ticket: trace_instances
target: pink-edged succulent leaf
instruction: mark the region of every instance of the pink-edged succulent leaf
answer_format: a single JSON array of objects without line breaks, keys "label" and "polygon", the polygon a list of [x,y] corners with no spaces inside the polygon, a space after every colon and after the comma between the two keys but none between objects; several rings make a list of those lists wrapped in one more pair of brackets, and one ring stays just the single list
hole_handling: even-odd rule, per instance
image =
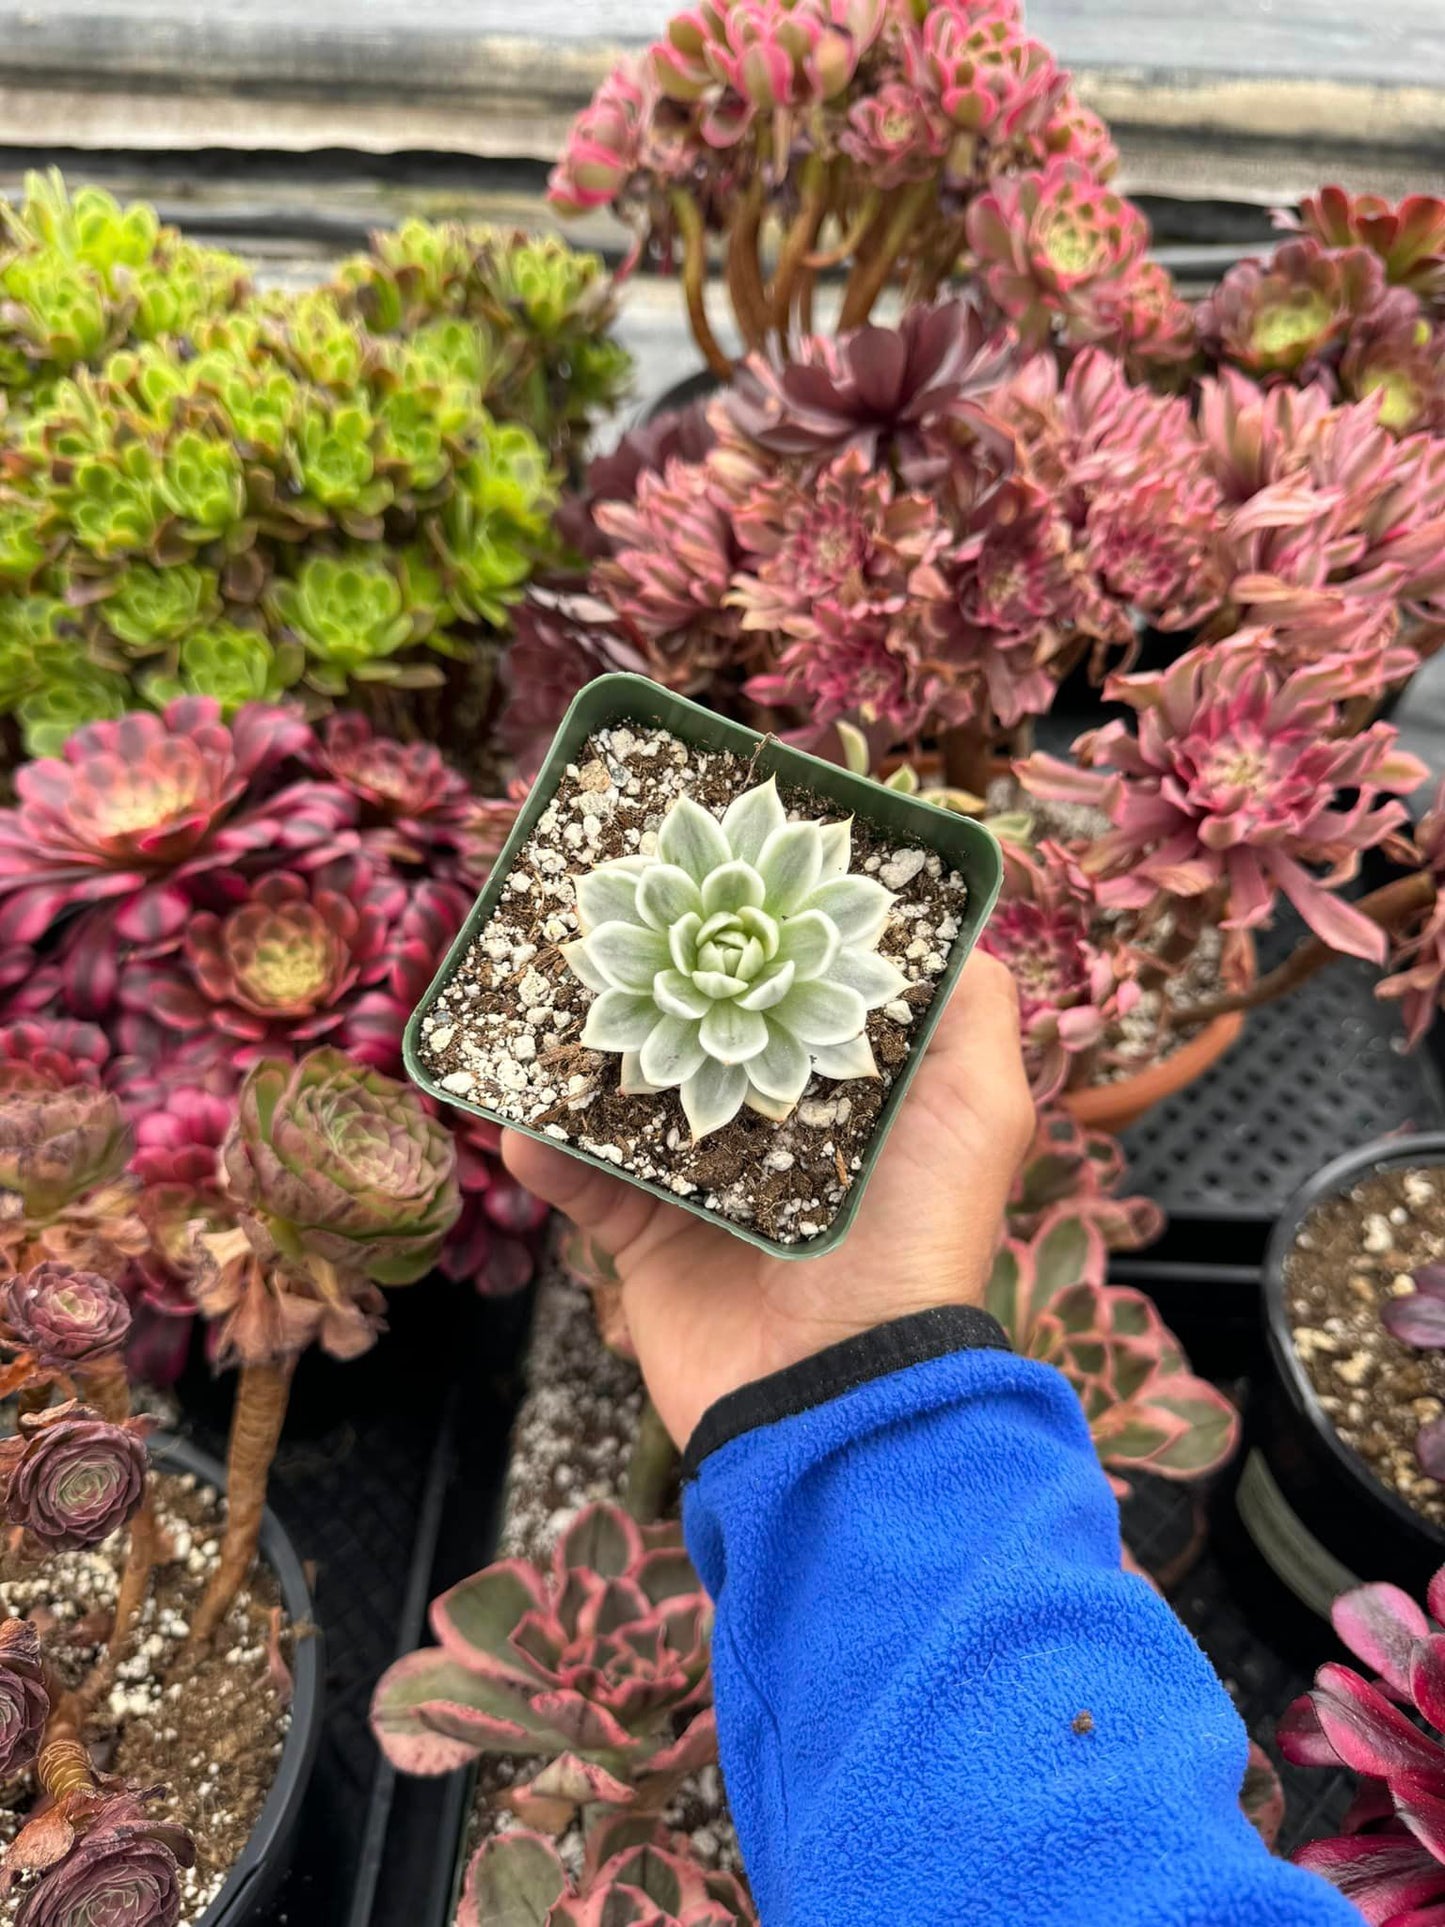
[{"label": "pink-edged succulent leaf", "polygon": [[432,1649],[407,1655],[389,1667],[376,1688],[369,1711],[372,1730],[388,1761],[401,1771],[420,1776],[443,1774],[470,1763],[488,1746],[499,1750],[526,1739],[526,1728],[500,1710],[509,1702],[499,1694],[500,1706],[490,1717],[474,1703],[486,1686]]},{"label": "pink-edged succulent leaf", "polygon": [[1374,1686],[1350,1668],[1330,1662],[1318,1671],[1312,1697],[1321,1728],[1341,1760],[1355,1771],[1387,1779],[1399,1773],[1413,1771],[1438,1774],[1445,1769],[1445,1753],[1437,1742],[1424,1734]]},{"label": "pink-edged succulent leaf", "polygon": [[1310,1843],[1295,1852],[1295,1863],[1323,1876],[1359,1908],[1369,1927],[1393,1927],[1394,1922],[1419,1920],[1413,1910],[1428,1907],[1445,1897],[1445,1867],[1406,1832],[1338,1837]]},{"label": "pink-edged succulent leaf", "polygon": [[[380,1736],[400,1730],[409,1742],[421,1727],[470,1744],[474,1753],[497,1749],[545,1755],[575,1755],[626,1785],[713,1757],[709,1657],[710,1607],[672,1528],[644,1530],[617,1506],[591,1506],[580,1512],[558,1541],[550,1568],[502,1560],[435,1601],[431,1620],[442,1646],[399,1662],[381,1681],[372,1715]],[[445,1690],[428,1699],[429,1667]]]},{"label": "pink-edged succulent leaf", "polygon": [[561,1833],[580,1810],[626,1811],[638,1802],[638,1790],[594,1761],[585,1760],[570,1752],[546,1763],[534,1776],[510,1787],[500,1801],[526,1823],[552,1835]]},{"label": "pink-edged succulent leaf", "polygon": [[1417,1603],[1399,1588],[1383,1582],[1361,1586],[1336,1598],[1331,1609],[1331,1620],[1337,1634],[1351,1652],[1398,1694],[1409,1695],[1412,1654],[1419,1642],[1430,1637],[1430,1623]]}]

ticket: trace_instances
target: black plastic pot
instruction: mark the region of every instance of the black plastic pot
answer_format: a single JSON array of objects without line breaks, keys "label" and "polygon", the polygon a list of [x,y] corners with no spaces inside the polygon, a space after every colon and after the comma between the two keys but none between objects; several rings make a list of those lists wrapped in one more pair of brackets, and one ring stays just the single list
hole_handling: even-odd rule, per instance
[{"label": "black plastic pot", "polygon": [[[1375,1172],[1409,1166],[1445,1167],[1445,1131],[1375,1141],[1328,1164],[1298,1191],[1275,1225],[1262,1273],[1266,1348],[1247,1414],[1245,1442],[1234,1483],[1222,1493],[1224,1540],[1255,1554],[1290,1597],[1319,1623],[1334,1596],[1356,1582],[1387,1579],[1419,1595],[1445,1560],[1445,1532],[1422,1517],[1375,1477],[1363,1461],[1342,1442],[1322,1407],[1294,1346],[1286,1308],[1284,1267],[1305,1218],[1319,1201],[1346,1191]],[[1309,1630],[1296,1620],[1295,1629],[1307,1640]]]},{"label": "black plastic pot", "polygon": [[[259,1552],[277,1577],[287,1618],[293,1627],[309,1629],[296,1640],[292,1659],[293,1689],[291,1719],[275,1778],[248,1841],[221,1890],[202,1917],[198,1927],[239,1927],[261,1922],[288,1865],[321,1734],[323,1695],[323,1642],[301,1561],[275,1514],[268,1508],[263,1517]],[[180,1438],[160,1433],[151,1442],[151,1460],[156,1469],[193,1476],[223,1493],[227,1481],[222,1463]]]},{"label": "black plastic pot", "polygon": [[709,397],[724,385],[721,379],[711,368],[702,368],[669,387],[647,407],[644,419],[650,422],[665,414],[679,411]]}]

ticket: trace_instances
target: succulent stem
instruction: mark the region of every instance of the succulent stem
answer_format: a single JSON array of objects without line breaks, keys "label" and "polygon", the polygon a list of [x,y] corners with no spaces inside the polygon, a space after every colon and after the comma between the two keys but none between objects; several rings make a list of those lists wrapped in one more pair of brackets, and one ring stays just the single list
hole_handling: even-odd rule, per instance
[{"label": "succulent stem", "polygon": [[943,732],[941,743],[945,779],[949,786],[967,790],[979,796],[986,796],[991,773],[990,765],[992,745],[991,734],[987,728],[974,725],[961,725]]},{"label": "succulent stem", "polygon": [[225,1617],[255,1556],[266,1499],[268,1479],[286,1413],[295,1358],[289,1356],[276,1362],[244,1365],[240,1372],[228,1453],[228,1519],[218,1567],[194,1619],[182,1658],[195,1657],[209,1643]]},{"label": "succulent stem", "polygon": [[916,222],[926,210],[929,196],[936,192],[935,183],[925,181],[912,184],[902,192],[894,206],[880,244],[868,260],[857,268],[850,278],[838,326],[840,333],[862,326],[868,319],[902,250],[908,243]]},{"label": "succulent stem", "polygon": [[51,1710],[35,1766],[37,1784],[52,1801],[59,1801],[68,1794],[95,1785],[95,1775],[88,1751],[81,1738],[79,1705],[76,1696],[66,1691],[51,1667],[47,1665],[44,1674],[46,1689],[50,1696]]},{"label": "succulent stem", "polygon": [[789,229],[780,254],[772,286],[771,303],[773,328],[782,342],[788,339],[793,292],[799,272],[815,243],[827,210],[830,188],[828,166],[820,155],[812,154],[804,164],[801,177],[801,203],[799,213]]},{"label": "succulent stem", "polygon": [[677,1470],[678,1458],[677,1450],[652,1400],[644,1401],[638,1435],[628,1465],[625,1501],[629,1513],[640,1524],[651,1524],[661,1517]]},{"label": "succulent stem", "polygon": [[757,174],[740,202],[729,238],[726,255],[726,278],[732,307],[746,346],[752,351],[766,347],[771,323],[758,255],[765,196],[765,185],[762,175]]},{"label": "succulent stem", "polygon": [[700,212],[692,196],[681,188],[672,194],[672,206],[684,244],[682,279],[690,325],[696,342],[710,368],[725,381],[731,375],[732,363],[717,341],[707,316],[705,292],[707,264],[705,235]]},{"label": "succulent stem", "polygon": [[[1325,965],[1338,960],[1341,953],[1316,937],[1303,942],[1285,961],[1248,988],[1212,999],[1183,1013],[1191,1024],[1202,1024],[1232,1013],[1257,1008],[1293,992]],[[1417,872],[1390,883],[1351,906],[1382,929],[1393,930],[1429,910],[1437,898],[1435,879],[1427,872]]]}]

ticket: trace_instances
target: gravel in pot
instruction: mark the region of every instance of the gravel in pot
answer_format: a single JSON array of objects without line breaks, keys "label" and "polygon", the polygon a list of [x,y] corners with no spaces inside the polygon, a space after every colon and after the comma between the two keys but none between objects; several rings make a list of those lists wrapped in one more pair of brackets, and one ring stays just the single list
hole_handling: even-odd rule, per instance
[{"label": "gravel in pot", "polygon": [[1331,1596],[1357,1581],[1386,1580],[1421,1591],[1445,1558],[1445,1490],[1419,1462],[1418,1435],[1445,1414],[1445,1353],[1405,1344],[1386,1327],[1391,1308],[1414,1294],[1413,1272],[1445,1256],[1445,1134],[1381,1140],[1331,1163],[1300,1191],[1275,1227],[1263,1274],[1268,1356],[1248,1413],[1248,1447],[1233,1503],[1254,1545],[1292,1593],[1316,1614],[1327,1612]]}]

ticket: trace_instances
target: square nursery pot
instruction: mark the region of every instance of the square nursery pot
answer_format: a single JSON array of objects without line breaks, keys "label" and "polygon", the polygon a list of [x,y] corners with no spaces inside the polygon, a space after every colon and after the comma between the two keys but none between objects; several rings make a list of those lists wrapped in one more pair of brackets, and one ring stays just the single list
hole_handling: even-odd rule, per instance
[{"label": "square nursery pot", "polygon": [[[405,1064],[411,1079],[434,1099],[537,1138],[716,1225],[773,1256],[787,1259],[819,1256],[839,1246],[858,1212],[869,1176],[948,999],[997,898],[1002,880],[1002,859],[993,835],[978,823],[880,785],[715,714],[639,676],[612,674],[597,678],[576,696],[484,889],[408,1025],[404,1043]],[[698,748],[725,751],[752,761],[755,782],[775,775],[783,787],[810,791],[825,806],[821,814],[851,815],[901,841],[937,854],[947,869],[963,875],[968,898],[930,1006],[910,1032],[910,1053],[898,1069],[847,1195],[830,1224],[807,1241],[789,1245],[654,1182],[642,1179],[591,1153],[443,1089],[420,1056],[423,1020],[497,907],[515,862],[585,742],[597,731],[620,726],[657,727]]]}]

